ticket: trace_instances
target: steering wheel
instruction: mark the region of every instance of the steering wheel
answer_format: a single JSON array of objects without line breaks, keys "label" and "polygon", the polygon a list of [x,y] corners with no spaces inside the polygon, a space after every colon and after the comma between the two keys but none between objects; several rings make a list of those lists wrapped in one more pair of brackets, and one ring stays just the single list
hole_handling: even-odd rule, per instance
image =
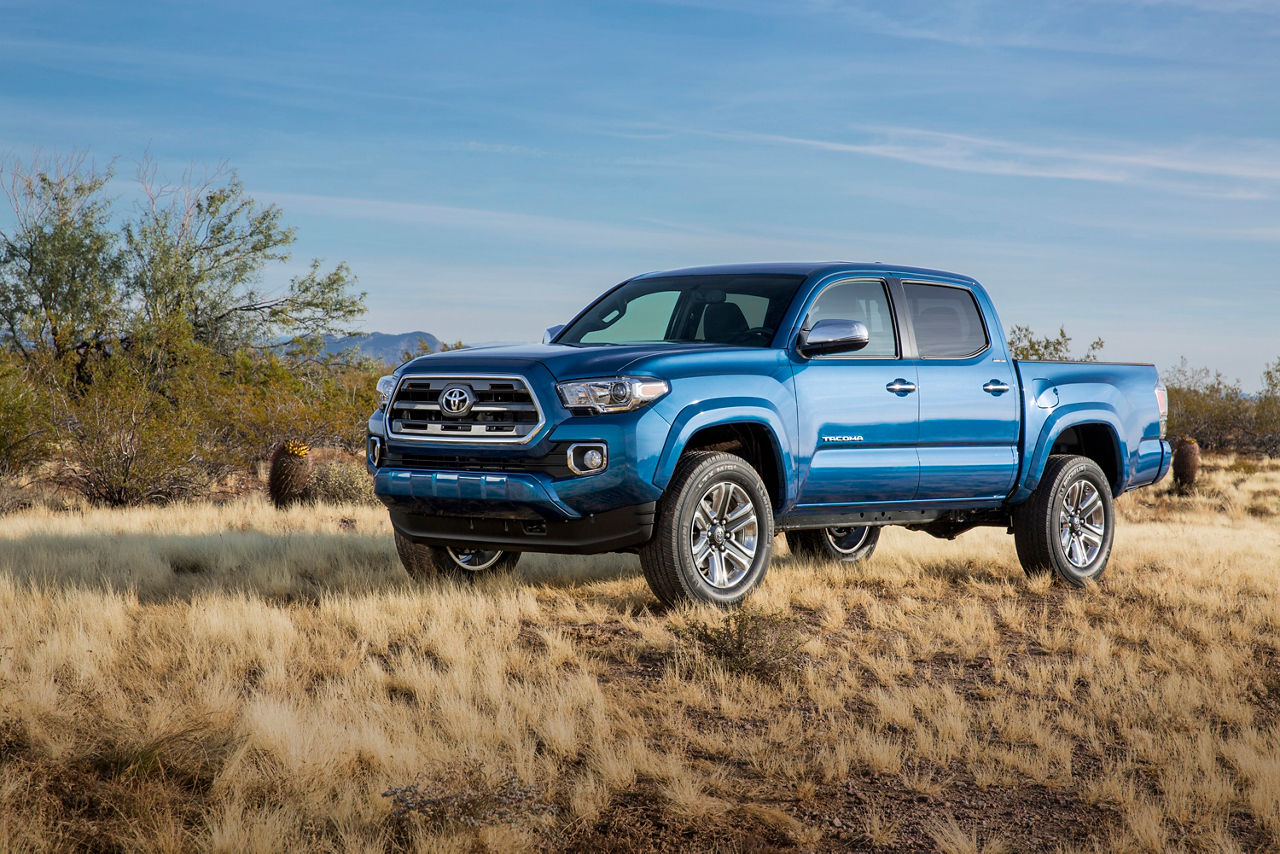
[{"label": "steering wheel", "polygon": [[774,334],[773,330],[766,327],[753,327],[735,336],[732,343],[743,346],[767,346],[772,340]]}]

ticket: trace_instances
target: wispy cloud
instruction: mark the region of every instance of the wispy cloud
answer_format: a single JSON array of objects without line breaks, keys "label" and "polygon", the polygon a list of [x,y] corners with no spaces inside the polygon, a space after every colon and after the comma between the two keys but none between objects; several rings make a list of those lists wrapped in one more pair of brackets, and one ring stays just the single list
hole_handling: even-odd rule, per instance
[{"label": "wispy cloud", "polygon": [[1280,6],[1272,0],[1105,0],[1113,4],[1156,7],[1161,6],[1181,7],[1216,14],[1236,14],[1241,13],[1276,17],[1280,17]]},{"label": "wispy cloud", "polygon": [[543,150],[525,146],[477,141],[468,141],[457,147],[469,152],[517,156],[538,157],[546,156],[547,152]]},{"label": "wispy cloud", "polygon": [[1074,147],[1045,145],[912,128],[882,128],[865,132],[860,140],[852,142],[748,132],[704,132],[710,136],[737,141],[802,147],[819,150],[891,159],[946,170],[1004,176],[1060,179],[1119,184],[1132,184],[1186,194],[1239,199],[1271,198],[1272,192],[1257,185],[1280,183],[1280,146],[1268,140],[1251,144],[1235,142],[1233,151],[1205,151],[1202,147],[1108,149],[1108,143],[1081,141]]},{"label": "wispy cloud", "polygon": [[300,213],[447,229],[492,236],[503,241],[524,240],[553,245],[621,250],[669,251],[723,252],[730,255],[750,250],[754,254],[813,257],[824,244],[818,239],[791,239],[650,220],[633,223],[615,223],[495,209],[413,202],[294,193],[256,192],[256,198],[280,205],[288,213]]},{"label": "wispy cloud", "polygon": [[[1081,0],[1069,3],[1027,3],[1020,0],[900,0],[889,5],[840,0],[654,0],[660,4],[715,10],[726,14],[794,18],[801,16],[852,32],[972,49],[1011,49],[1016,51],[1173,60],[1183,63],[1193,60],[1199,63],[1246,62],[1253,58],[1246,55],[1225,55],[1210,51],[1188,56],[1185,39],[1195,37],[1197,20],[1212,15],[1217,21],[1233,25],[1280,17],[1280,5],[1273,0]],[[1167,7],[1195,13],[1190,20],[1172,20],[1166,15],[1156,24],[1150,20],[1116,20],[1115,9],[1126,6],[1141,13],[1144,7]],[[1105,21],[1107,26],[1088,27],[1086,38],[1077,33],[1081,22]]]}]

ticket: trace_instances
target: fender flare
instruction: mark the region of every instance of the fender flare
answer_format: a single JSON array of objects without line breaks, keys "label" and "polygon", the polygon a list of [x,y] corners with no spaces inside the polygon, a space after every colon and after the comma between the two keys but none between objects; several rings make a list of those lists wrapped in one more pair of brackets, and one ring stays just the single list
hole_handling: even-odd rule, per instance
[{"label": "fender flare", "polygon": [[[788,473],[795,470],[791,450],[783,445],[779,437],[788,435],[782,417],[768,402],[758,398],[718,398],[687,405],[672,421],[672,426],[655,470],[653,484],[664,491],[690,438],[700,430],[711,427],[741,424],[750,424],[766,427],[779,465],[778,477],[784,492],[784,502],[787,506],[794,501],[795,485]],[[783,508],[774,507],[775,514]]]},{"label": "fender flare", "polygon": [[1054,411],[1042,426],[1036,445],[1026,462],[1020,484],[1008,501],[1015,504],[1025,501],[1038,485],[1055,442],[1066,430],[1083,425],[1098,424],[1107,428],[1110,433],[1115,454],[1115,469],[1118,481],[1113,485],[1113,494],[1121,493],[1127,479],[1125,462],[1126,450],[1122,438],[1123,432],[1117,414],[1109,409],[1099,409],[1096,403],[1063,406]]}]

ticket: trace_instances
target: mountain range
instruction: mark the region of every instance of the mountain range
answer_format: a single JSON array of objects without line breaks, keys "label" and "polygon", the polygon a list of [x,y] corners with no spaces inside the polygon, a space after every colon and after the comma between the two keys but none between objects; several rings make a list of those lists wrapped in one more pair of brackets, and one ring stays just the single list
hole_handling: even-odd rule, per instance
[{"label": "mountain range", "polygon": [[324,336],[324,351],[333,354],[355,347],[362,355],[393,365],[397,365],[402,361],[402,355],[405,351],[418,352],[420,338],[434,351],[438,350],[442,342],[435,336],[423,330],[398,334],[375,332],[342,337],[332,336]]}]

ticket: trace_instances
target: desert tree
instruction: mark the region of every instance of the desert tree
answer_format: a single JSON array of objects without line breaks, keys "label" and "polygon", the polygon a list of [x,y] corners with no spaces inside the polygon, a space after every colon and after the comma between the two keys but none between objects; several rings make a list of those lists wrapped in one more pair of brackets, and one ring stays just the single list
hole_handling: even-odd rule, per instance
[{"label": "desert tree", "polygon": [[281,210],[273,205],[262,205],[247,195],[237,174],[223,165],[197,181],[190,170],[178,186],[157,183],[155,166],[145,161],[138,169],[138,179],[145,199],[135,220],[125,226],[124,239],[129,291],[139,320],[145,329],[171,329],[176,321],[184,326],[194,341],[225,357],[243,348],[269,348],[284,343],[296,350],[315,353],[324,334],[348,334],[347,325],[364,312],[364,294],[353,292],[354,278],[344,262],[327,271],[314,259],[306,272],[292,277],[283,292],[269,293],[261,288],[262,273],[269,264],[288,261],[297,232],[283,225]]},{"label": "desert tree", "polygon": [[[6,442],[0,449],[9,467],[30,466],[36,449],[50,450],[61,464],[63,481],[102,503],[133,503],[196,494],[231,466],[248,462],[285,426],[305,438],[359,445],[363,419],[372,407],[369,371],[330,365],[320,355],[323,334],[343,332],[363,311],[363,296],[346,264],[325,268],[316,260],[278,286],[265,286],[269,271],[288,261],[296,236],[277,207],[251,199],[236,173],[223,165],[200,177],[190,169],[177,184],[162,184],[149,160],[139,166],[136,204],[121,204],[107,193],[114,188],[112,169],[99,170],[82,155],[0,162],[0,178],[12,212],[0,234],[0,345],[8,366],[0,380]],[[47,423],[34,423],[32,413],[48,413]]]},{"label": "desert tree", "polygon": [[122,259],[118,237],[111,227],[111,200],[104,195],[112,176],[111,169],[97,170],[82,153],[66,157],[34,158],[27,164],[13,157],[0,164],[0,184],[12,210],[12,226],[0,232],[0,332],[5,346],[27,362],[61,362],[74,353],[84,360],[90,352],[106,349],[119,335],[122,322]]},{"label": "desert tree", "polygon": [[1009,330],[1008,345],[1013,358],[1024,360],[1069,361],[1097,361],[1097,355],[1104,347],[1103,338],[1096,338],[1089,346],[1084,355],[1077,357],[1071,355],[1070,346],[1072,339],[1061,325],[1056,336],[1038,336],[1028,325],[1015,325]]}]

